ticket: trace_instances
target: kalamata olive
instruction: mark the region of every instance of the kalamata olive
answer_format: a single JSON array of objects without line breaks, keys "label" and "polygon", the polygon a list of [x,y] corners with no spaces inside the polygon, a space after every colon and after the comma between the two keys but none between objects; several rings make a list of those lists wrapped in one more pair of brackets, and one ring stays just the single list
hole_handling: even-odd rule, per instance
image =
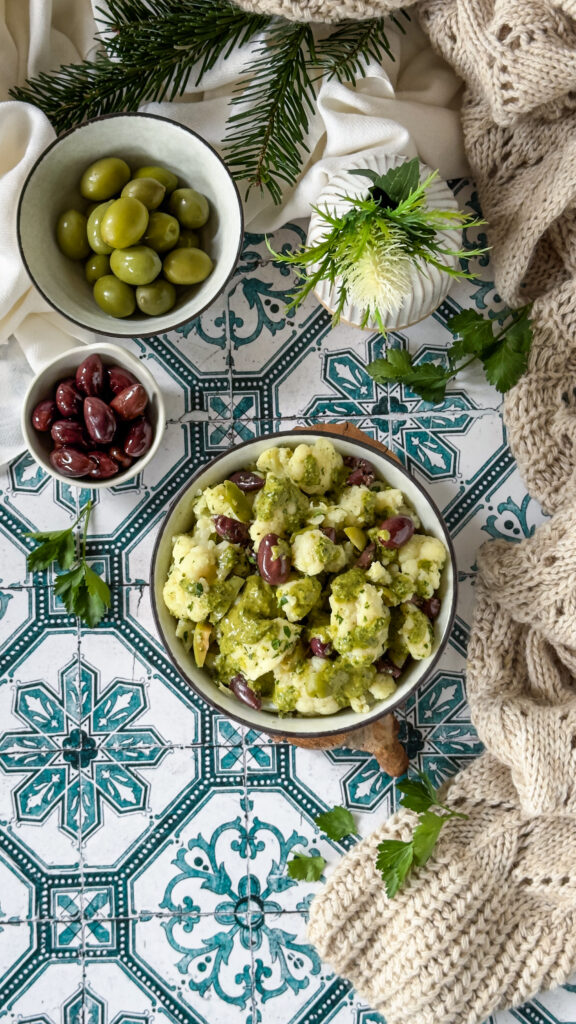
[{"label": "kalamata olive", "polygon": [[75,478],[81,477],[89,475],[93,465],[87,454],[70,447],[60,447],[49,454],[50,461],[53,467],[64,476]]},{"label": "kalamata olive", "polygon": [[74,418],[80,416],[82,410],[83,396],[76,385],[74,378],[68,378],[60,382],[56,390],[55,399],[58,409],[62,416],[68,418]]},{"label": "kalamata olive", "polygon": [[132,422],[124,438],[124,452],[128,455],[134,458],[138,458],[147,452],[152,444],[153,436],[152,426],[142,415]]},{"label": "kalamata olive", "polygon": [[403,669],[394,664],[386,655],[382,655],[374,664],[375,667],[378,673],[382,673],[390,675],[393,679],[397,679],[401,676]]},{"label": "kalamata olive", "polygon": [[69,446],[81,449],[85,449],[87,446],[83,428],[81,423],[75,420],[61,419],[54,422],[51,428],[51,436],[55,443],[61,446]]},{"label": "kalamata olive", "polygon": [[251,688],[243,675],[239,673],[230,680],[230,688],[238,699],[252,708],[260,711],[262,704],[260,696]]},{"label": "kalamata olive", "polygon": [[324,642],[318,637],[313,637],[310,639],[309,646],[311,651],[314,656],[324,659],[329,659],[333,652],[333,648],[331,642]]},{"label": "kalamata olive", "polygon": [[91,451],[87,454],[91,461],[92,465],[89,475],[96,479],[106,479],[117,474],[119,470],[118,463],[108,454],[98,451]]},{"label": "kalamata olive", "polygon": [[287,554],[281,553],[275,556],[273,553],[275,548],[279,545],[278,535],[274,533],[269,533],[262,538],[259,545],[257,559],[259,572],[262,578],[271,585],[279,585],[287,582],[291,569],[291,561]]},{"label": "kalamata olive", "polygon": [[428,599],[413,595],[409,602],[417,606],[431,621],[435,621],[439,614],[441,607],[441,601],[439,597],[435,595]]},{"label": "kalamata olive", "polygon": [[354,566],[364,569],[368,569],[374,560],[376,552],[376,544],[373,541],[366,546],[357,559]]},{"label": "kalamata olive", "polygon": [[212,516],[214,527],[218,535],[231,543],[242,544],[251,544],[248,524],[239,521],[221,514]]},{"label": "kalamata olive", "polygon": [[98,396],[102,393],[104,385],[104,368],[101,358],[96,354],[91,354],[81,363],[76,372],[76,385],[80,391],[85,395],[92,396]]},{"label": "kalamata olive", "polygon": [[121,419],[127,421],[136,419],[144,410],[148,402],[148,396],[143,386],[138,383],[130,385],[126,388],[115,395],[114,399],[111,401],[110,406]]},{"label": "kalamata olive", "polygon": [[336,543],[336,529],[332,527],[320,527],[320,532],[324,534],[332,543]]},{"label": "kalamata olive", "polygon": [[58,410],[54,401],[47,399],[38,403],[32,412],[31,421],[35,429],[41,432],[48,432],[58,415]]},{"label": "kalamata olive", "polygon": [[83,412],[86,429],[91,439],[98,444],[107,444],[111,442],[116,431],[116,420],[113,412],[103,400],[95,396],[90,396],[85,399]]},{"label": "kalamata olive", "polygon": [[139,383],[131,372],[120,366],[114,365],[107,368],[107,373],[109,386],[112,392],[116,395],[130,386]]},{"label": "kalamata olive", "polygon": [[345,482],[348,485],[360,485],[369,486],[374,482],[375,476],[375,470],[373,465],[367,460],[361,457],[345,456],[343,460],[345,465],[353,469]]},{"label": "kalamata olive", "polygon": [[257,491],[263,488],[265,484],[265,479],[257,474],[246,470],[234,472],[228,479],[232,482],[243,492],[250,492]]},{"label": "kalamata olive", "polygon": [[125,453],[121,447],[117,446],[112,446],[108,448],[108,455],[123,469],[127,469],[132,465],[133,459]]},{"label": "kalamata olive", "polygon": [[395,549],[399,548],[407,542],[414,535],[414,524],[411,518],[399,515],[388,519],[378,524],[378,541],[385,549]]}]

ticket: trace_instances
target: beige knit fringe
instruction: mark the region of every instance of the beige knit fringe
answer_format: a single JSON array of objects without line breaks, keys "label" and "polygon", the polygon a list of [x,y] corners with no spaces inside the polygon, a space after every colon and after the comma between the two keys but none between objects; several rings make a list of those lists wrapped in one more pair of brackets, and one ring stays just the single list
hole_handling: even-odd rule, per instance
[{"label": "beige knit fringe", "polygon": [[234,0],[237,6],[252,13],[281,16],[287,19],[302,22],[332,23],[347,20],[360,20],[381,17],[392,11],[409,6],[410,1],[398,0]]}]

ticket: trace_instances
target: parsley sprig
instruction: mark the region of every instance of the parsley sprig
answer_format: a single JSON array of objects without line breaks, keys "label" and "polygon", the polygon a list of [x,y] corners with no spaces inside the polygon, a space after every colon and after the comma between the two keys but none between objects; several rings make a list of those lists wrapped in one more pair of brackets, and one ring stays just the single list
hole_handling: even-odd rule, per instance
[{"label": "parsley sprig", "polygon": [[[419,814],[419,822],[414,831],[411,841],[385,840],[378,845],[378,854],[376,865],[381,872],[389,900],[394,897],[413,868],[423,866],[431,855],[440,833],[446,821],[452,818],[468,819],[468,815],[453,810],[440,802],[435,788],[427,775],[420,773],[418,779],[410,779],[398,784],[398,788],[403,794],[401,805]],[[438,814],[432,807],[442,812]]]},{"label": "parsley sprig", "polygon": [[[338,841],[349,835],[357,833],[353,817],[349,810],[339,805],[326,812],[320,814],[314,819],[317,826],[330,839]],[[309,856],[297,851],[287,865],[289,877],[297,880],[314,881],[319,880],[326,864],[325,859],[319,855]]]},{"label": "parsley sprig", "polygon": [[[482,362],[487,380],[503,394],[513,387],[526,370],[532,339],[531,323],[529,316],[531,307],[528,305],[516,310],[505,309],[496,320],[486,319],[474,309],[463,310],[450,319],[447,326],[456,339],[447,350],[448,366],[426,361],[415,365],[409,353],[402,349],[389,349],[386,356],[370,363],[366,369],[377,383],[402,383],[425,400],[437,404],[444,400],[448,383],[462,370],[477,358]],[[498,323],[501,328],[494,336],[493,323]]]},{"label": "parsley sprig", "polygon": [[[57,575],[54,588],[55,593],[61,600],[69,613],[77,616],[90,627],[97,626],[110,604],[110,591],[106,582],[86,563],[86,547],[87,533],[92,504],[90,499],[78,516],[72,527],[61,531],[39,532],[29,532],[24,535],[38,542],[38,546],[27,555],[27,567],[32,572],[46,569],[55,562],[64,572]],[[84,519],[80,556],[76,557],[76,540],[73,530]]]}]

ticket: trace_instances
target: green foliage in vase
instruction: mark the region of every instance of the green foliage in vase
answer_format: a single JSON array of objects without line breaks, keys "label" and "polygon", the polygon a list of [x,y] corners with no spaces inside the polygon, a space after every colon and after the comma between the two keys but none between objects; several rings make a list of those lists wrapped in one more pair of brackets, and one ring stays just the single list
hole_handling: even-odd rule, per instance
[{"label": "green foliage in vase", "polygon": [[[15,99],[35,104],[43,110],[59,134],[97,115],[136,110],[143,102],[173,100],[201,82],[206,72],[243,45],[255,42],[255,52],[245,71],[245,78],[232,100],[223,152],[236,179],[247,181],[247,191],[266,188],[276,204],[281,202],[283,185],[294,185],[301,170],[310,115],[314,112],[317,88],[323,77],[352,82],[365,75],[368,60],[382,61],[385,54],[392,57],[383,19],[344,23],[335,27],[327,38],[315,42],[310,25],[244,12],[229,0],[108,0],[106,8],[98,10],[102,48],[92,60],[64,66],[54,73],[42,73],[9,93]],[[402,21],[393,15],[389,18],[404,32]]]},{"label": "green foliage in vase", "polygon": [[326,208],[313,208],[327,229],[319,241],[294,252],[277,254],[268,246],[277,261],[295,265],[302,280],[301,286],[291,297],[288,310],[296,308],[320,282],[326,280],[337,289],[338,300],[332,318],[333,326],[338,323],[345,305],[350,302],[361,309],[361,327],[373,319],[385,334],[384,318],[386,313],[397,310],[410,291],[412,264],[428,263],[455,277],[473,277],[469,272],[454,266],[454,261],[481,255],[486,249],[454,249],[444,244],[440,233],[449,229],[478,226],[484,222],[457,210],[438,210],[427,206],[427,191],[437,176],[436,170],[420,182],[418,159],[412,159],[381,175],[367,169],[356,169],[350,172],[367,177],[372,183],[365,196],[342,195],[337,199],[348,208],[341,215]]}]

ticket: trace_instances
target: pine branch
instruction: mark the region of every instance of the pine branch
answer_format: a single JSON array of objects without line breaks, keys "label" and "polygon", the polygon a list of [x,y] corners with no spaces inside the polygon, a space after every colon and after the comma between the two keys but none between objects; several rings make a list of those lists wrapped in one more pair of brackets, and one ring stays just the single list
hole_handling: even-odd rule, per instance
[{"label": "pine branch", "polygon": [[267,188],[275,203],[280,203],[282,195],[280,180],[292,185],[300,174],[302,150],[309,151],[304,139],[309,127],[308,112],[313,114],[315,91],[309,73],[309,54],[314,45],[310,26],[280,21],[270,28],[256,58],[245,71],[251,82],[233,97],[233,103],[246,105],[243,110],[230,116],[225,154],[228,165],[236,177],[249,180],[247,195],[252,187]]},{"label": "pine branch", "polygon": [[[322,70],[328,80],[334,78],[354,84],[357,78],[364,77],[367,61],[371,59],[378,63],[382,63],[384,55],[394,60],[385,29],[383,19],[369,19],[361,22],[343,23],[327,38],[316,43],[315,62]],[[398,22],[400,30],[405,31]]]},{"label": "pine branch", "polygon": [[146,101],[172,100],[185,90],[192,69],[197,68],[196,84],[221,56],[226,58],[235,47],[243,45],[270,22],[268,17],[247,14],[225,0],[155,0],[153,5],[147,0],[109,0],[108,11],[99,12],[103,25],[103,51],[90,61],[64,66],[54,73],[42,73],[27,82],[26,87],[10,89],[10,95],[15,99],[34,104],[44,111],[58,134],[97,115],[136,109]]}]

